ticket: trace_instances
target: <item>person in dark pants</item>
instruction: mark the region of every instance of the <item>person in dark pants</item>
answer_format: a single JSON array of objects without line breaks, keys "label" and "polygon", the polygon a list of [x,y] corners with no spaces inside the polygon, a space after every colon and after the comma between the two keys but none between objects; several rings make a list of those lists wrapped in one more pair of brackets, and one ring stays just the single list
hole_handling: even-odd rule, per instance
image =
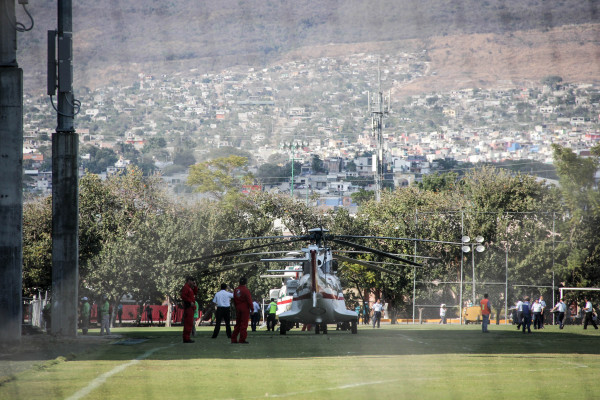
[{"label": "person in dark pants", "polygon": [[153,322],[153,310],[149,303],[147,303],[146,306],[145,310],[146,314],[146,318],[149,325],[152,326]]},{"label": "person in dark pants", "polygon": [[259,303],[255,300],[254,302],[253,300],[253,310],[251,318],[251,327],[252,331],[256,331],[257,326],[260,320],[260,314],[261,308]]},{"label": "person in dark pants", "polygon": [[566,305],[563,301],[563,299],[560,299],[558,303],[552,308],[551,312],[557,312],[557,316],[559,325],[559,329],[563,329],[564,325],[564,320],[566,309]]},{"label": "person in dark pants", "polygon": [[374,304],[373,308],[373,312],[372,325],[374,329],[377,324],[377,328],[380,328],[380,324],[383,306],[380,299],[379,298],[375,304]]},{"label": "person in dark pants", "polygon": [[213,301],[216,305],[215,320],[215,326],[213,332],[212,338],[216,338],[219,334],[221,325],[221,321],[225,321],[226,333],[228,338],[231,338],[232,333],[230,323],[231,314],[230,307],[230,302],[233,297],[233,293],[228,291],[227,290],[227,284],[223,283],[221,286],[221,290],[215,294]]},{"label": "person in dark pants", "polygon": [[522,323],[522,306],[523,302],[522,300],[518,300],[516,304],[515,315],[516,313],[515,320],[515,321],[517,325],[517,330],[520,330]]},{"label": "person in dark pants", "polygon": [[583,309],[584,315],[583,325],[583,329],[587,329],[588,322],[589,323],[590,323],[595,327],[593,328],[598,329],[598,327],[596,323],[593,318],[593,307],[591,301],[586,297],[585,299],[584,297],[585,305]]},{"label": "person in dark pants", "polygon": [[122,326],[122,322],[123,306],[122,304],[119,304],[117,310],[117,315],[119,322],[119,326]]},{"label": "person in dark pants", "polygon": [[532,305],[531,310],[533,314],[533,321],[534,329],[541,329],[541,317],[542,307],[537,298]]},{"label": "person in dark pants", "polygon": [[181,296],[183,303],[184,308],[183,317],[183,343],[194,343],[194,341],[190,339],[194,322],[195,301],[195,297],[197,293],[198,289],[194,278],[190,276],[187,276],[185,285],[181,288]]},{"label": "person in dark pants", "polygon": [[268,306],[267,323],[267,331],[272,330],[270,331],[275,331],[276,319],[277,303],[276,303],[274,298],[271,298],[271,300]]},{"label": "person in dark pants", "polygon": [[525,297],[525,301],[522,304],[522,331],[524,334],[527,327],[528,333],[531,333],[531,315],[532,317],[529,301],[529,297]]},{"label": "person in dark pants", "polygon": [[487,333],[489,332],[488,328],[490,320],[491,308],[489,300],[488,295],[489,294],[485,293],[483,298],[480,302],[482,315],[482,333]]}]

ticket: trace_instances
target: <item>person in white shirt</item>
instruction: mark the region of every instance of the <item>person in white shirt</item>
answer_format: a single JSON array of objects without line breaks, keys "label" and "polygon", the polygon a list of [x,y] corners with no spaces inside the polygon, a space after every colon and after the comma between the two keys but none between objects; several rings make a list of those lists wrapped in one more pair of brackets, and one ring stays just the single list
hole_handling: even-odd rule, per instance
[{"label": "person in white shirt", "polygon": [[544,327],[544,313],[546,309],[546,303],[543,298],[543,296],[540,296],[539,298],[539,302],[542,307],[541,313],[540,324],[540,329],[543,329]]},{"label": "person in white shirt", "polygon": [[559,329],[563,329],[564,325],[564,320],[566,309],[566,305],[563,301],[563,299],[560,299],[558,303],[552,308],[551,312],[557,312],[558,314]]},{"label": "person in white shirt", "polygon": [[251,329],[252,331],[256,331],[257,326],[259,321],[260,321],[260,312],[261,308],[259,303],[255,300],[253,302],[253,309],[251,317]]},{"label": "person in white shirt", "polygon": [[376,303],[373,306],[373,319],[372,324],[374,329],[376,324],[377,324],[377,328],[380,328],[380,322],[382,313],[383,305],[380,299],[378,299]]},{"label": "person in white shirt", "polygon": [[231,315],[230,306],[230,302],[233,297],[233,293],[228,291],[227,290],[227,284],[223,283],[221,286],[221,290],[215,294],[213,301],[217,307],[216,312],[216,316],[215,327],[213,333],[212,338],[216,338],[220,331],[221,321],[224,320],[226,328],[226,333],[228,338],[231,338],[232,330],[231,332],[230,319]]},{"label": "person in white shirt", "polygon": [[447,309],[445,304],[441,304],[440,311],[440,324],[445,324],[447,323],[446,318],[446,313]]},{"label": "person in white shirt", "polygon": [[517,330],[520,330],[521,326],[523,322],[523,310],[522,312],[523,301],[519,300],[518,300],[516,304],[516,316]]},{"label": "person in white shirt", "polygon": [[541,318],[542,306],[539,302],[539,298],[538,300],[537,298],[531,307],[531,309],[533,316],[533,321],[534,329],[541,329]]},{"label": "person in white shirt", "polygon": [[598,327],[596,323],[593,318],[593,307],[591,301],[586,297],[585,299],[584,297],[585,305],[585,306],[583,310],[584,312],[583,329],[587,329],[588,322],[589,323],[590,323],[595,327],[593,328],[598,329]]}]

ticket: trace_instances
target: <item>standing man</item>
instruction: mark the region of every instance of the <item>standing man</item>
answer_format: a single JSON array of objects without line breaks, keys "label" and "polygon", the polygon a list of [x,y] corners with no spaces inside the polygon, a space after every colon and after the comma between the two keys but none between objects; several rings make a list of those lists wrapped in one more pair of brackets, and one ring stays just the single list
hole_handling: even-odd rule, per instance
[{"label": "standing man", "polygon": [[[246,286],[247,280],[245,277],[241,277],[239,282],[239,286],[234,290],[234,302],[236,309],[236,324],[231,339],[231,343],[238,343],[247,344],[246,337],[247,339],[247,331],[250,312],[253,308],[253,302],[249,291]],[[239,334],[239,342],[238,341],[238,332]]]},{"label": "standing man", "polygon": [[378,329],[379,327],[380,329],[380,323],[383,306],[380,299],[378,299],[376,303],[373,306],[373,315],[372,324],[374,329],[376,324]]},{"label": "standing man", "polygon": [[446,318],[447,309],[445,304],[441,304],[440,311],[440,320],[439,324],[445,324],[447,323]]},{"label": "standing man", "polygon": [[198,289],[194,277],[188,276],[184,285],[181,290],[181,296],[184,308],[183,315],[183,343],[194,343],[194,341],[190,338],[194,322],[195,299]]},{"label": "standing man", "polygon": [[539,304],[539,299],[536,299],[531,307],[533,315],[533,321],[534,329],[541,329],[540,327],[541,321],[540,323],[541,317],[541,313],[542,307],[540,303]]},{"label": "standing man", "polygon": [[520,328],[522,324],[522,309],[523,301],[522,301],[519,299],[516,304],[516,314],[517,330],[520,330]]},{"label": "standing man", "polygon": [[522,331],[524,334],[527,327],[528,333],[531,333],[531,328],[530,330],[531,322],[531,311],[529,302],[529,298],[530,297],[526,296],[522,304]]},{"label": "standing man", "polygon": [[599,329],[596,323],[593,318],[593,307],[591,301],[586,296],[584,299],[585,303],[584,310],[583,308],[584,316],[583,329],[587,329],[588,322],[589,323],[591,323],[594,327],[595,329]]},{"label": "standing man", "polygon": [[213,332],[212,338],[216,338],[219,334],[221,325],[221,320],[225,322],[227,338],[231,338],[230,313],[230,302],[233,297],[233,293],[226,290],[228,286],[226,283],[221,283],[221,290],[214,295],[213,301],[216,305],[216,315],[215,326]]},{"label": "standing man", "polygon": [[260,321],[260,314],[261,308],[259,303],[255,300],[253,302],[253,311],[251,319],[251,327],[252,331],[256,331],[257,326],[259,321]]},{"label": "standing man", "polygon": [[559,329],[563,329],[564,325],[564,320],[566,309],[566,304],[564,303],[562,297],[550,312],[555,312],[555,310],[558,314]]},{"label": "standing man", "polygon": [[81,307],[82,334],[86,336],[89,328],[89,326],[91,307],[89,301],[87,297],[83,297],[82,300],[83,303]]},{"label": "standing man", "polygon": [[480,302],[482,315],[482,333],[488,333],[488,327],[490,318],[491,310],[489,301],[487,292],[483,298]]},{"label": "standing man", "polygon": [[100,305],[101,320],[101,324],[100,335],[103,335],[106,330],[106,335],[110,335],[110,304],[108,300],[108,297],[105,293],[102,297],[102,301]]},{"label": "standing man", "polygon": [[543,296],[540,296],[539,298],[539,302],[542,308],[540,317],[539,326],[540,329],[544,329],[544,313],[546,309],[546,303],[543,298]]},{"label": "standing man", "polygon": [[119,320],[119,326],[122,326],[122,319],[123,309],[123,305],[121,303],[118,305],[117,312],[117,316]]},{"label": "standing man", "polygon": [[153,323],[153,310],[149,302],[148,302],[145,309],[147,321],[148,322],[151,327]]},{"label": "standing man", "polygon": [[270,331],[274,331],[276,323],[276,319],[277,303],[276,303],[274,298],[271,298],[271,300],[268,306],[267,325],[267,331],[272,330]]}]

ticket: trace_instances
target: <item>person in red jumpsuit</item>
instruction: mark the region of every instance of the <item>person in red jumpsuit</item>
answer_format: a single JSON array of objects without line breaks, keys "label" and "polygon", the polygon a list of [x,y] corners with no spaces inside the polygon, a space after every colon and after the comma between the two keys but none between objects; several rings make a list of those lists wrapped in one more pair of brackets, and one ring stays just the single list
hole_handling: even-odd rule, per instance
[{"label": "person in red jumpsuit", "polygon": [[[236,309],[236,324],[231,337],[231,343],[238,343],[247,344],[246,337],[247,339],[247,331],[250,312],[253,308],[253,302],[249,291],[246,286],[247,280],[244,276],[239,281],[240,285],[234,290],[234,296],[233,298]],[[239,335],[239,343],[238,340],[238,333]]]},{"label": "person in red jumpsuit", "polygon": [[194,278],[190,276],[187,276],[185,285],[181,288],[181,296],[184,308],[183,317],[183,342],[186,343],[195,343],[190,337],[194,323],[195,299],[198,289]]}]

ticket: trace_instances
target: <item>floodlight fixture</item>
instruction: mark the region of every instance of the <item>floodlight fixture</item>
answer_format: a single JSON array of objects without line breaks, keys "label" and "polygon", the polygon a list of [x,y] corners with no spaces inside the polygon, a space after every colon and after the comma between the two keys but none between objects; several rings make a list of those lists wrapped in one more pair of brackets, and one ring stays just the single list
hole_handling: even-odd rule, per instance
[{"label": "floodlight fixture", "polygon": [[469,243],[470,241],[470,237],[465,235],[465,237],[464,235],[461,239],[463,244],[464,243]]}]

